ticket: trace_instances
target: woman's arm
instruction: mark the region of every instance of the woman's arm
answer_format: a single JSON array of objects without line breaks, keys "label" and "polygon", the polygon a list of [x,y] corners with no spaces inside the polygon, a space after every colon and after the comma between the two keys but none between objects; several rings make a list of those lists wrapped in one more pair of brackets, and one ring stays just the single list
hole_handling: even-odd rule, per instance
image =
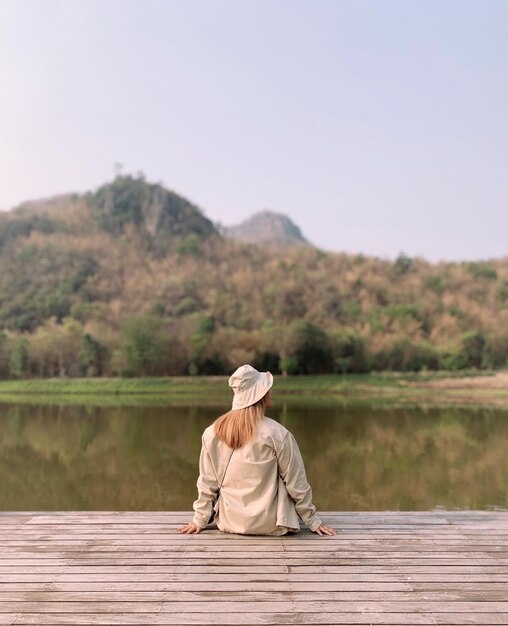
[{"label": "woman's arm", "polygon": [[207,524],[212,512],[212,508],[214,499],[219,487],[210,456],[203,439],[202,444],[199,462],[199,476],[197,481],[198,497],[193,504],[193,508],[195,512],[192,522],[183,527],[176,529],[180,532],[191,533],[195,532],[199,533]]},{"label": "woman's arm", "polygon": [[316,531],[322,525],[322,521],[316,514],[316,509],[312,502],[312,490],[307,480],[303,459],[296,440],[290,431],[287,432],[277,453],[280,475],[286,486],[288,492],[295,503],[296,512],[303,521],[312,531]]}]

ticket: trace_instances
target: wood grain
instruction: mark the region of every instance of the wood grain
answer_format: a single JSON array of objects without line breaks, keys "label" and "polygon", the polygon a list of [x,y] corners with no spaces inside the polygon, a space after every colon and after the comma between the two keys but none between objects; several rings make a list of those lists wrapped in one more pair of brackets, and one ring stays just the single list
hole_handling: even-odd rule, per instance
[{"label": "wood grain", "polygon": [[333,512],[320,514],[325,523],[338,529],[335,537],[319,537],[303,527],[298,534],[279,537],[245,536],[221,533],[213,527],[198,535],[180,535],[176,529],[191,519],[192,512],[26,512],[0,513],[0,624],[225,624],[399,624],[508,624],[508,513],[503,511],[366,512]]}]

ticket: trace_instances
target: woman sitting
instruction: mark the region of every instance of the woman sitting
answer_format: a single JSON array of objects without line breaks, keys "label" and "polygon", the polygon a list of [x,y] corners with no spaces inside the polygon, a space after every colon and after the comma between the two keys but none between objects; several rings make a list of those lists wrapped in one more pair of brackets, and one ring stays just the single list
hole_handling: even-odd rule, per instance
[{"label": "woman sitting", "polygon": [[259,372],[250,365],[242,365],[228,380],[234,394],[232,410],[220,417],[203,432],[199,464],[198,497],[193,506],[195,513],[192,521],[177,530],[181,533],[198,533],[206,527],[215,512],[214,521],[221,532],[261,535],[279,535],[300,531],[299,517],[314,532],[320,535],[336,535],[336,531],[322,523],[312,502],[312,491],[307,479],[303,460],[295,438],[284,426],[265,415],[265,409],[272,407],[271,388],[273,384],[273,377],[270,372]]}]

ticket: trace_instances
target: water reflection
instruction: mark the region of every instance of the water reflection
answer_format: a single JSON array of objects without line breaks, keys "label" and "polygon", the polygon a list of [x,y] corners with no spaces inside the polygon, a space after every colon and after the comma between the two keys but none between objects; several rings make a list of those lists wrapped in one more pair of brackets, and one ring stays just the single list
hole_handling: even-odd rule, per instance
[{"label": "water reflection", "polygon": [[[295,434],[303,454],[317,507],[321,510],[427,510],[438,506],[482,509],[491,506],[508,507],[508,412],[496,409],[422,408],[378,408],[309,401],[273,407],[271,416],[281,422]],[[202,432],[227,406],[142,406],[112,407],[0,405],[0,510],[189,510],[196,495],[197,464]]]}]

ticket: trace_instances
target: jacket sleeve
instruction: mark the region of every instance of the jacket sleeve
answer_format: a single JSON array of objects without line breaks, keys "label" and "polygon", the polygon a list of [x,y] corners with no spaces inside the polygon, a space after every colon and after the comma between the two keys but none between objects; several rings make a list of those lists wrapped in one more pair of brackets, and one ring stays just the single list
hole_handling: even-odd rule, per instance
[{"label": "jacket sleeve", "polygon": [[292,433],[288,431],[283,438],[278,454],[279,473],[286,486],[288,493],[295,503],[296,512],[306,525],[314,532],[322,523],[321,519],[316,515],[316,509],[312,502],[312,490],[307,480],[303,459],[296,441]]},{"label": "jacket sleeve", "polygon": [[199,476],[197,481],[198,497],[193,504],[194,513],[193,521],[199,528],[204,528],[207,524],[212,512],[213,502],[219,487],[210,456],[203,438],[199,462]]}]

